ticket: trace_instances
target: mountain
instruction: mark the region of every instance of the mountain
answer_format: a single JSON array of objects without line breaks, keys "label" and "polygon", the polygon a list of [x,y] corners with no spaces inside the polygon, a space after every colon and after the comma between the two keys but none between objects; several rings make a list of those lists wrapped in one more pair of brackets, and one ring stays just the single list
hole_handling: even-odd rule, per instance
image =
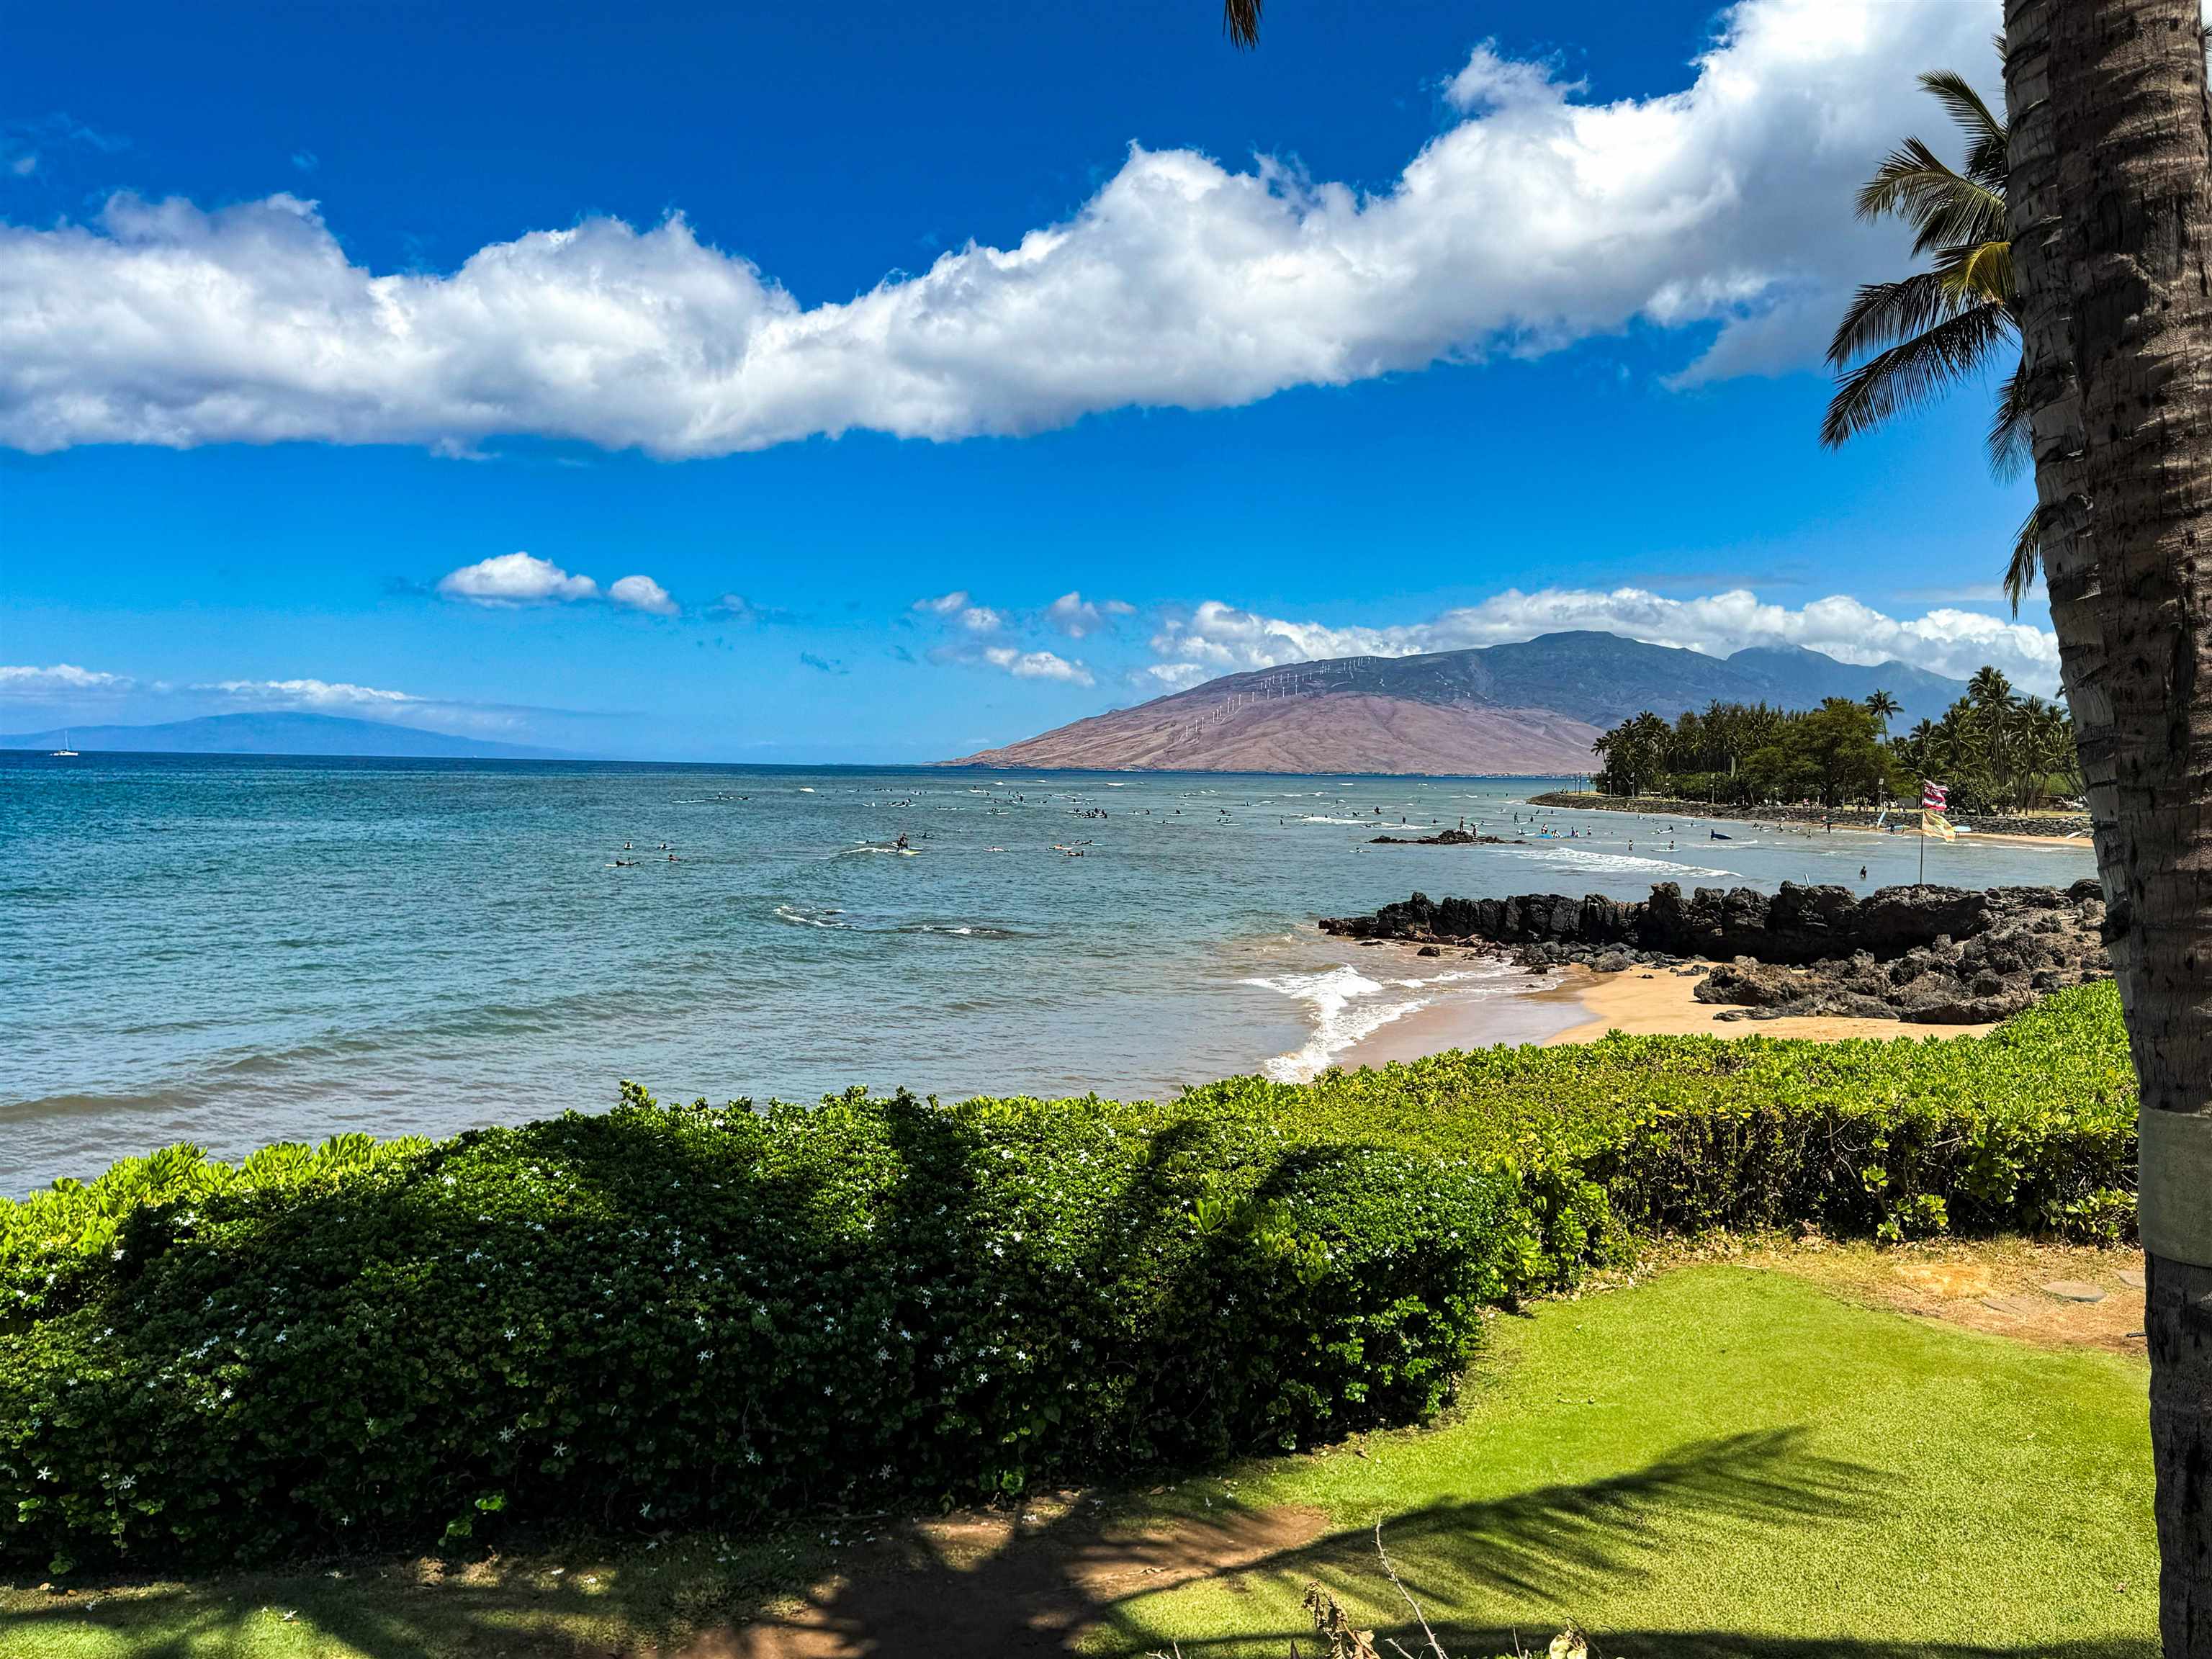
[{"label": "mountain", "polygon": [[1669,719],[1719,699],[1809,708],[1831,695],[1859,698],[1879,684],[1905,705],[1905,720],[1938,716],[1966,685],[1894,662],[1862,669],[1799,647],[1750,649],[1725,659],[1593,631],[1571,631],[1499,646],[1397,658],[1361,657],[1289,665],[1224,677],[1130,708],[1111,712],[945,764],[1054,769],[1575,776],[1592,770],[1591,744],[1602,730],[1648,708]]},{"label": "mountain", "polygon": [[302,713],[222,714],[155,725],[86,726],[0,737],[0,750],[53,750],[66,746],[83,751],[337,757],[541,759],[574,758],[556,750],[453,736],[381,722]]},{"label": "mountain", "polygon": [[1896,721],[1905,726],[1921,720],[1938,720],[1952,703],[1966,693],[1965,684],[1893,659],[1874,666],[1851,665],[1802,647],[1749,647],[1726,659],[1729,666],[1776,688],[1765,700],[1800,708],[1833,696],[1862,702],[1876,688],[1888,691],[1902,706]]}]

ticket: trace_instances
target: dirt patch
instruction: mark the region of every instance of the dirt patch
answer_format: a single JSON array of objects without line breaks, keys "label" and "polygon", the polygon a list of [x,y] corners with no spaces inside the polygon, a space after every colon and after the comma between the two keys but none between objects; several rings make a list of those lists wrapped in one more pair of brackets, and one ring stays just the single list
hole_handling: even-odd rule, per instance
[{"label": "dirt patch", "polygon": [[2141,1357],[2147,1352],[2143,1334],[2142,1255],[2138,1250],[2100,1249],[2007,1239],[1910,1246],[1881,1250],[1864,1245],[1808,1244],[1746,1251],[1743,1262],[1809,1279],[1854,1300],[2051,1347],[2087,1346]]},{"label": "dirt patch", "polygon": [[793,1602],[744,1627],[708,1632],[683,1650],[682,1659],[851,1659],[895,1654],[916,1659],[971,1659],[977,1654],[1056,1654],[1072,1651],[1076,1637],[1118,1602],[1199,1578],[1227,1577],[1315,1540],[1328,1528],[1328,1516],[1317,1508],[1225,1509],[1218,1515],[1138,1527],[1115,1522],[1102,1502],[1073,1493],[1041,1501],[1017,1513],[975,1513],[890,1525],[849,1552],[836,1571]]}]

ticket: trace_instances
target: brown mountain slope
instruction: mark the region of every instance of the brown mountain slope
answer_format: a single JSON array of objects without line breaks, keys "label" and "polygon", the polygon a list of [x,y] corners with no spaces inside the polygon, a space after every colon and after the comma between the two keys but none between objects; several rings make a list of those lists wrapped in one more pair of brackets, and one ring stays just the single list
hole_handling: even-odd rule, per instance
[{"label": "brown mountain slope", "polygon": [[1027,740],[981,752],[947,764],[1049,769],[1473,775],[1580,775],[1593,769],[1590,745],[1600,732],[1595,726],[1548,709],[1445,706],[1355,692],[1326,692],[1292,698],[1229,701],[1172,698],[1085,719]]}]

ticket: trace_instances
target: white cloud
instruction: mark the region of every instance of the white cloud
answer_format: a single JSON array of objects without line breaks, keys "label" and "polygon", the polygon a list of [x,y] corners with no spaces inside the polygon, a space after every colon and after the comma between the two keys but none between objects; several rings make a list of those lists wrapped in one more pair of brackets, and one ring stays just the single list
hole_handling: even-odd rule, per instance
[{"label": "white cloud", "polygon": [[331,683],[315,678],[295,678],[281,680],[225,680],[192,688],[198,691],[218,695],[234,702],[290,710],[328,712],[340,710],[366,714],[390,715],[404,708],[423,704],[426,700],[404,692],[345,683]]},{"label": "white cloud", "polygon": [[643,230],[604,217],[483,246],[451,273],[375,272],[354,263],[313,204],[285,194],[215,210],[117,196],[88,224],[0,227],[0,442],[40,452],[85,442],[419,442],[462,453],[493,434],[526,433],[676,456],[726,453],[858,428],[936,440],[1036,431],[1118,405],[1234,406],[1298,385],[1334,385],[1499,351],[1530,356],[1631,325],[1723,325],[1692,378],[1808,362],[1850,286],[1900,257],[1896,232],[1852,222],[1850,192],[1899,135],[1942,125],[1912,76],[1937,65],[1994,82],[1987,5],[1859,0],[1741,0],[1679,91],[1606,102],[1483,47],[1449,83],[1456,115],[1380,193],[1315,180],[1267,158],[1234,170],[1193,151],[1133,149],[1115,175],[1071,216],[999,248],[969,244],[846,301],[807,306],[744,258],[704,244],[680,216]]},{"label": "white cloud", "polygon": [[1042,678],[1087,686],[1093,684],[1093,675],[1085,664],[1063,658],[1050,651],[1019,651],[1010,647],[987,647],[981,653],[982,660],[1019,678]]},{"label": "white cloud", "polygon": [[2046,629],[1962,610],[1939,607],[1911,618],[1893,617],[1845,595],[1830,596],[1795,609],[1763,602],[1743,588],[1690,599],[1668,599],[1639,588],[1606,591],[1553,589],[1527,594],[1515,589],[1418,623],[1380,627],[1342,626],[1266,617],[1212,600],[1165,619],[1152,640],[1154,678],[1178,688],[1218,674],[1285,663],[1356,655],[1398,656],[1526,640],[1547,633],[1589,629],[1721,656],[1753,646],[1796,645],[1863,665],[1892,659],[1960,678],[1992,663],[2027,689],[2047,694],[2057,689],[2058,667],[2056,636]]},{"label": "white cloud", "polygon": [[437,585],[439,592],[481,604],[502,605],[591,599],[598,596],[597,584],[588,576],[572,575],[551,562],[521,551],[490,557],[448,573]]},{"label": "white cloud", "polygon": [[679,608],[662,585],[644,574],[632,574],[617,579],[608,588],[608,597],[614,604],[661,616],[677,615]]},{"label": "white cloud", "polygon": [[1107,625],[1107,618],[1133,615],[1134,607],[1124,602],[1112,599],[1095,603],[1085,600],[1079,591],[1071,591],[1054,600],[1046,611],[1046,619],[1051,625],[1071,638],[1079,639]]},{"label": "white cloud", "polygon": [[981,635],[997,632],[1005,623],[1004,614],[994,608],[970,604],[970,596],[965,590],[955,590],[945,594],[915,601],[911,608],[915,612],[946,619],[969,632]]},{"label": "white cloud", "polygon": [[56,664],[46,666],[0,665],[0,697],[42,701],[65,696],[112,695],[131,690],[137,684],[131,677],[90,670],[71,664]]}]

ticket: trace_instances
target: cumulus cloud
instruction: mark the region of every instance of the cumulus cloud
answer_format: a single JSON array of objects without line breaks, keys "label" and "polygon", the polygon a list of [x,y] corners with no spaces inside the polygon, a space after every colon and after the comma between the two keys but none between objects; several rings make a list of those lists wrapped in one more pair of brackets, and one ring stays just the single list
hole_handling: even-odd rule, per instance
[{"label": "cumulus cloud", "polygon": [[971,604],[969,593],[963,590],[956,590],[941,595],[918,600],[910,607],[915,612],[942,618],[972,634],[987,634],[999,631],[1006,619],[1001,612],[991,607]]},{"label": "cumulus cloud", "polygon": [[1744,588],[1687,599],[1668,599],[1639,588],[1606,590],[1548,589],[1529,594],[1512,590],[1421,623],[1382,627],[1340,626],[1262,616],[1213,600],[1166,617],[1152,639],[1152,678],[1177,689],[1219,674],[1287,663],[1355,655],[1398,656],[1520,641],[1553,632],[1589,629],[1720,656],[1754,646],[1800,646],[1860,665],[1893,659],[1957,678],[1991,663],[2027,688],[2049,695],[2057,688],[2058,662],[2055,635],[2030,624],[1945,606],[1911,618],[1893,617],[1848,596],[1830,596],[1795,609],[1761,601]]},{"label": "cumulus cloud", "polygon": [[330,712],[340,710],[367,714],[390,714],[405,707],[425,704],[426,700],[402,691],[313,678],[295,678],[280,680],[225,680],[193,687],[196,691],[219,695],[235,702],[291,710]]},{"label": "cumulus cloud", "polygon": [[662,585],[644,574],[631,574],[617,579],[608,588],[608,598],[616,605],[662,616],[676,616],[679,608]]},{"label": "cumulus cloud", "polygon": [[981,654],[981,660],[1018,678],[1030,678],[1054,680],[1087,687],[1093,684],[1093,675],[1084,663],[1062,658],[1051,651],[1022,651],[1004,646],[985,648]]},{"label": "cumulus cloud", "polygon": [[598,596],[598,585],[588,576],[572,575],[550,561],[520,551],[487,558],[449,573],[437,585],[440,593],[482,604],[503,605],[591,599]]},{"label": "cumulus cloud", "polygon": [[447,597],[496,608],[605,599],[616,605],[660,616],[676,616],[681,609],[661,583],[644,574],[619,577],[604,590],[588,575],[569,573],[553,562],[521,551],[487,558],[449,573],[437,582],[437,592]]},{"label": "cumulus cloud", "polygon": [[969,244],[847,301],[808,306],[743,257],[709,246],[680,215],[644,229],[604,217],[483,246],[450,273],[377,272],[353,262],[315,204],[287,194],[216,209],[117,195],[88,223],[0,227],[0,442],[40,452],[85,442],[410,441],[463,452],[495,434],[532,434],[672,456],[714,455],[857,428],[936,440],[1036,431],[1120,405],[1229,407],[1299,385],[1334,385],[1500,351],[1529,356],[1632,325],[1721,325],[1695,375],[1765,371],[1812,361],[1843,294],[1901,255],[1894,229],[1856,226],[1841,204],[1899,135],[1939,121],[1912,78],[1934,64],[1993,82],[1985,7],[1871,0],[1741,0],[1678,91],[1610,101],[1482,47],[1448,84],[1453,118],[1378,192],[1311,179],[1267,157],[1237,168],[1192,151],[1137,149],[1077,211],[1002,248]]},{"label": "cumulus cloud", "polygon": [[93,695],[118,695],[133,689],[137,682],[129,677],[64,663],[43,666],[0,665],[0,697],[45,702],[57,697]]},{"label": "cumulus cloud", "polygon": [[1071,591],[1052,602],[1046,611],[1046,621],[1070,638],[1080,639],[1107,625],[1109,618],[1133,615],[1135,608],[1123,601],[1110,599],[1096,603],[1085,600],[1079,591]]}]

